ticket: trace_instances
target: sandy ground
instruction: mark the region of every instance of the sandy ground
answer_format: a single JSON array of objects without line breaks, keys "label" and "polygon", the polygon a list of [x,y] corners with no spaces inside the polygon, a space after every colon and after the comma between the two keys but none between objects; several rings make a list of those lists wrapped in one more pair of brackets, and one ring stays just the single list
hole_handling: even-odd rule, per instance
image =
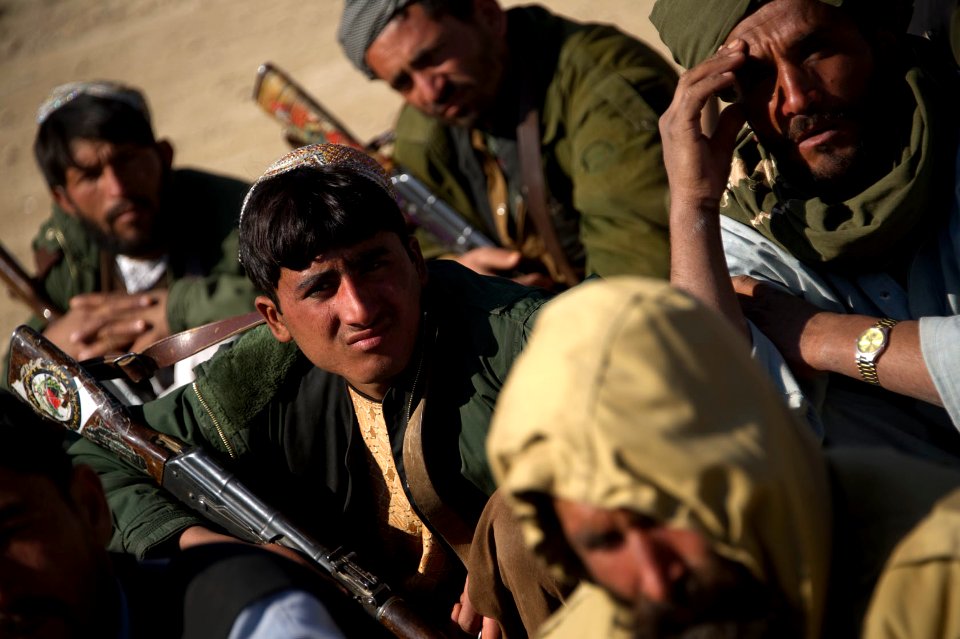
[{"label": "sandy ground", "polygon": [[[258,64],[269,60],[285,69],[364,140],[389,128],[400,101],[383,83],[369,82],[348,64],[334,38],[343,0],[0,0],[0,174],[3,186],[0,201],[0,240],[33,273],[30,241],[49,210],[49,194],[32,158],[35,110],[53,86],[73,80],[114,79],[142,88],[150,103],[157,135],[171,139],[176,149],[175,165],[203,168],[251,180],[288,149],[277,126],[250,99]],[[552,10],[578,19],[612,23],[662,48],[647,18],[654,0],[551,0],[546,3]],[[0,335],[6,335],[29,314],[25,306],[0,291]],[[0,338],[0,352],[5,352],[5,338]]]}]

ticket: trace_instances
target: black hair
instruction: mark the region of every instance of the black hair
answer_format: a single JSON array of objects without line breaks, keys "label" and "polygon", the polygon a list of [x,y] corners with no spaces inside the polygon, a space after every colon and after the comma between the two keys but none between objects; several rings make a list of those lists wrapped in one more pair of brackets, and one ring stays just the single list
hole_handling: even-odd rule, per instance
[{"label": "black hair", "polygon": [[370,238],[382,231],[396,233],[406,245],[409,235],[406,223],[397,203],[383,188],[367,178],[337,166],[298,168],[268,179],[255,186],[244,209],[239,235],[240,259],[250,280],[277,304],[276,291],[281,269],[304,270],[319,255],[333,248],[348,247]]},{"label": "black hair", "polygon": [[423,8],[428,17],[435,19],[445,15],[450,15],[462,21],[468,22],[472,18],[474,10],[474,0],[419,0],[419,3]]},{"label": "black hair", "polygon": [[65,430],[52,421],[40,416],[10,391],[0,388],[0,441],[4,442],[0,448],[0,468],[9,470],[19,473],[40,475],[50,479],[65,495],[69,490],[72,474],[72,464],[63,446]]},{"label": "black hair", "polygon": [[76,166],[70,144],[77,139],[100,140],[115,144],[131,144],[146,146],[155,145],[155,138],[150,122],[143,113],[125,102],[83,94],[56,110],[39,126],[34,144],[34,155],[49,188],[64,186],[67,167]]}]

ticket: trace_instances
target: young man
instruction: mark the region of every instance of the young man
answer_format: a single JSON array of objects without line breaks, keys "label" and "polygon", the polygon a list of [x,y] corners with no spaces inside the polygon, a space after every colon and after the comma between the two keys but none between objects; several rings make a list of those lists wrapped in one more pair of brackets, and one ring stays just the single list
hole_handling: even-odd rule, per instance
[{"label": "young man", "polygon": [[229,178],[191,170],[172,168],[173,150],[168,141],[155,139],[146,102],[140,91],[111,82],[83,82],[58,86],[39,109],[35,154],[54,201],[53,212],[34,240],[38,277],[51,300],[65,311],[63,317],[47,325],[43,334],[76,359],[119,354],[144,347],[172,333],[251,310],[256,292],[236,261],[236,217],[248,185]]},{"label": "young man", "polygon": [[[445,617],[465,587],[461,559],[469,548],[476,522],[494,486],[484,449],[489,418],[507,371],[524,344],[535,315],[548,294],[501,279],[480,276],[453,262],[441,261],[425,266],[417,241],[409,235],[388,179],[372,159],[360,152],[331,144],[300,148],[271,166],[246,197],[240,221],[240,258],[252,281],[266,292],[255,300],[268,325],[253,330],[201,367],[196,383],[142,408],[149,425],[220,453],[255,491],[328,545],[344,544],[360,553],[364,564],[429,610]],[[164,497],[143,478],[91,444],[77,442],[72,452],[99,470],[115,515],[116,528],[112,546],[143,556],[223,538],[186,509]]]},{"label": "young man", "polygon": [[316,586],[316,578],[297,565],[274,554],[239,544],[213,546],[183,555],[172,563],[137,563],[132,557],[108,553],[105,547],[111,533],[111,516],[97,475],[87,466],[73,467],[63,448],[63,430],[36,415],[12,394],[0,388],[0,435],[5,443],[0,452],[0,637],[47,639],[97,637],[107,639],[141,639],[151,637],[231,638],[300,637],[335,639],[343,636],[316,597],[304,588]]},{"label": "young man", "polygon": [[[726,315],[752,342],[756,353],[794,406],[805,407],[814,429],[827,444],[884,445],[952,464],[960,458],[960,397],[956,366],[960,337],[957,182],[957,77],[953,63],[929,49],[929,42],[905,35],[910,2],[775,0],[761,4],[719,0],[710,3],[670,0],[656,3],[651,18],[680,63],[689,68],[661,125],[671,190],[672,281]],[[737,102],[721,114],[716,132],[708,136],[699,125],[703,105],[718,92]]]},{"label": "young man", "polygon": [[[396,127],[395,160],[425,182],[500,246],[471,251],[457,259],[480,273],[522,273],[520,280],[549,285],[553,280],[569,286],[590,272],[605,276],[628,273],[667,277],[666,183],[656,122],[673,94],[677,75],[665,61],[647,46],[607,25],[575,23],[535,6],[503,10],[495,0],[349,0],[346,5],[338,34],[348,59],[365,74],[385,81],[407,101]],[[534,216],[538,181],[546,192],[542,202],[561,250],[551,251]],[[435,241],[420,235],[428,258],[442,253]],[[568,262],[575,277],[566,277],[559,263]]]},{"label": "young man", "polygon": [[584,284],[548,305],[502,392],[487,447],[500,488],[509,497],[531,547],[558,573],[587,581],[543,631],[544,637],[738,637],[816,639],[823,637],[944,639],[960,633],[960,551],[960,472],[889,451],[845,449],[822,452],[806,426],[795,419],[731,326],[695,300],[663,283],[636,277]]}]

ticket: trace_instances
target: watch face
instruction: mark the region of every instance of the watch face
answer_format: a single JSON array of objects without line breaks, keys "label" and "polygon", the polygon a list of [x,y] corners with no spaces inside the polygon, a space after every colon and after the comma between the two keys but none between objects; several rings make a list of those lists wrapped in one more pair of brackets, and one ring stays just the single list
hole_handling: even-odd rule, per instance
[{"label": "watch face", "polygon": [[876,327],[872,327],[862,333],[857,342],[857,348],[859,352],[866,354],[875,353],[883,346],[885,339],[885,335],[883,331]]}]

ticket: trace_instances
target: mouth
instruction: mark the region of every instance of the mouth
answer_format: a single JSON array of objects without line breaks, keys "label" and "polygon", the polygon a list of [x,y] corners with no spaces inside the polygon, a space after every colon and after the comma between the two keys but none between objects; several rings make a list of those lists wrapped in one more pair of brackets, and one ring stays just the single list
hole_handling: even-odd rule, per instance
[{"label": "mouth", "polygon": [[837,115],[827,115],[798,118],[791,125],[789,135],[790,140],[801,150],[813,149],[819,146],[834,142],[843,135],[846,128],[844,118]]},{"label": "mouth", "polygon": [[368,351],[376,349],[385,342],[387,331],[385,327],[376,327],[361,330],[354,333],[346,340],[347,345],[352,348],[363,351]]}]

